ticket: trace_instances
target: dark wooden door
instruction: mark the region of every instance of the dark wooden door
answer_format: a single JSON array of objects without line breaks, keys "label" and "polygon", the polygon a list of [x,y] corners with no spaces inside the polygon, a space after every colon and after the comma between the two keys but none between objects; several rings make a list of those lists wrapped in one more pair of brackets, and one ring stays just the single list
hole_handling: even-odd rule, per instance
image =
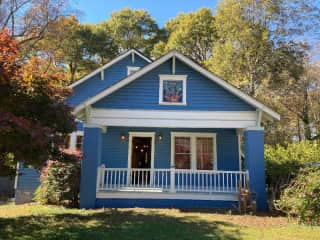
[{"label": "dark wooden door", "polygon": [[150,171],[149,171],[151,167],[151,154],[152,148],[151,150],[152,144],[151,146],[152,138],[150,137],[133,137],[132,140],[132,149],[131,162],[131,166],[133,169],[137,168],[142,169],[146,169],[144,172],[144,170],[137,172],[133,170],[133,173],[131,179],[132,183],[138,184],[136,183],[148,184],[150,181]]}]

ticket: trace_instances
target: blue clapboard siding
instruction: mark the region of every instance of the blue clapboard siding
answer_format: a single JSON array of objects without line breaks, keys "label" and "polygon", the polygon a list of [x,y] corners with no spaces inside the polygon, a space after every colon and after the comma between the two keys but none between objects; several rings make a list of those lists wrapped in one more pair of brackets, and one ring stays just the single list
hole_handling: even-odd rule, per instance
[{"label": "blue clapboard siding", "polygon": [[19,163],[19,173],[17,181],[17,186],[15,194],[15,201],[17,204],[22,203],[31,202],[35,191],[40,184],[40,172],[37,170],[33,168],[27,167],[23,167],[23,165]]},{"label": "blue clapboard siding", "polygon": [[188,75],[187,80],[187,106],[175,106],[159,105],[159,74],[171,74],[172,65],[171,60],[169,60],[148,73],[137,79],[133,82],[115,92],[94,104],[93,107],[98,108],[129,109],[140,109],[163,110],[197,110],[220,111],[252,111],[254,108],[226,90],[216,84],[188,66],[180,61],[176,60],[176,74]]},{"label": "blue clapboard siding", "polygon": [[80,121],[76,121],[76,127],[77,131],[84,131],[84,123]]},{"label": "blue clapboard siding", "polygon": [[[217,151],[218,165],[217,163],[218,170],[239,170],[239,163],[238,146],[236,130],[232,129],[182,129],[174,128],[176,129],[164,128],[142,128],[120,127],[108,127],[107,133],[103,134],[102,141],[102,150],[101,163],[106,165],[109,168],[127,168],[128,164],[128,132],[130,131],[137,132],[141,131],[150,132],[155,132],[157,137],[160,133],[163,137],[163,141],[159,141],[156,137],[155,142],[155,151],[154,168],[170,168],[170,161],[171,157],[170,153],[171,149],[171,132],[194,132],[217,133]],[[127,140],[123,141],[119,138],[122,133],[126,134]]]},{"label": "blue clapboard siding", "polygon": [[135,55],[135,60],[133,64],[131,54],[123,59],[104,70],[104,80],[101,80],[101,74],[100,72],[89,79],[78,85],[73,88],[73,92],[67,99],[67,103],[73,106],[75,106],[89,98],[96,95],[99,92],[115,83],[119,81],[127,76],[127,67],[129,66],[140,67],[144,67],[148,62],[137,55]]}]

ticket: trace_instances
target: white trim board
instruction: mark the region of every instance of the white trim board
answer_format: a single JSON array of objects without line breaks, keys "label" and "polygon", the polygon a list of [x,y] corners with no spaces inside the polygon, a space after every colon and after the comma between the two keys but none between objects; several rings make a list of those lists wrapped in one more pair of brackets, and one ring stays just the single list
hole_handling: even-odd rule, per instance
[{"label": "white trim board", "polygon": [[261,110],[268,115],[276,119],[280,120],[280,115],[274,111],[245,93],[223,80],[219,78],[193,61],[181,54],[175,50],[173,50],[146,66],[140,70],[117,83],[102,91],[93,97],[88,99],[80,104],[75,108],[74,113],[77,113],[82,110],[87,106],[91,105],[96,102],[130,83],[136,79],[140,77],[173,57],[175,57],[203,75],[204,76],[218,84],[220,86],[227,90],[257,109]]},{"label": "white trim board", "polygon": [[110,126],[118,126],[141,127],[162,127],[173,128],[177,127],[194,128],[246,128],[255,126],[256,122],[256,111],[235,111],[231,112],[225,111],[196,111],[150,110],[130,110],[108,109],[92,109],[89,118],[89,123],[97,125]]},{"label": "white trim board", "polygon": [[[77,81],[69,85],[70,88],[73,88],[78,85],[82,83],[95,75],[111,66],[116,63],[123,59],[131,54],[136,54],[145,60],[149,63],[153,62],[152,61],[134,49],[132,49],[120,55],[109,62],[103,66],[95,70],[89,74],[85,76]],[[103,73],[103,77],[104,79],[104,75]]]}]

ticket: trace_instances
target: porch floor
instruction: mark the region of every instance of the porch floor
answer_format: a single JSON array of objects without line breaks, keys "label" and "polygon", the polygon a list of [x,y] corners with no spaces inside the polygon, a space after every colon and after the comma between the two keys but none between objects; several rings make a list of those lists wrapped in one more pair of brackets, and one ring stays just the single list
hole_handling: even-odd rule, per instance
[{"label": "porch floor", "polygon": [[102,199],[173,199],[196,200],[209,200],[232,201],[238,201],[237,193],[223,192],[210,192],[212,193],[204,192],[185,192],[181,191],[173,193],[168,191],[162,191],[161,189],[151,188],[124,188],[114,191],[107,191],[101,190],[97,193],[96,197]]}]

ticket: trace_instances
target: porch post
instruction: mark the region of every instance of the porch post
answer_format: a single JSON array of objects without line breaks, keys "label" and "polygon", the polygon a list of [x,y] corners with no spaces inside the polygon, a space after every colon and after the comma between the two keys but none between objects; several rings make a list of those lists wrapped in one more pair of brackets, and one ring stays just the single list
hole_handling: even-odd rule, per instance
[{"label": "porch post", "polygon": [[83,151],[83,157],[81,165],[81,171],[80,194],[80,208],[86,208],[86,209],[95,207],[96,193],[96,186],[98,166],[99,166],[101,159],[102,132],[101,127],[97,126],[85,126],[84,130]]},{"label": "porch post", "polygon": [[171,193],[175,193],[175,169],[174,167],[170,167],[170,191]]},{"label": "porch post", "polygon": [[250,190],[256,193],[257,197],[257,206],[258,210],[263,211],[267,210],[266,186],[265,181],[265,173],[264,150],[264,130],[260,127],[246,129],[244,133],[245,149],[245,164],[249,172],[250,186]]}]

